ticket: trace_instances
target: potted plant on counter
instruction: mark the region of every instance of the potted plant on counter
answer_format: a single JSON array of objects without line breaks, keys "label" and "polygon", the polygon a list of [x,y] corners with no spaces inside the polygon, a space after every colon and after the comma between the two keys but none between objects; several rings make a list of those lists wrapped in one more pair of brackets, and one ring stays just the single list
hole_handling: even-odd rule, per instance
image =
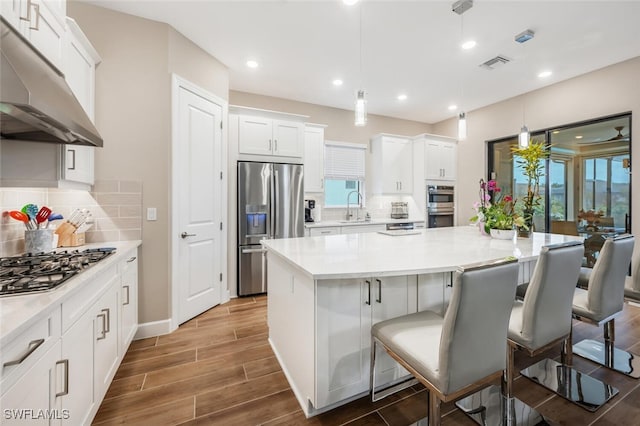
[{"label": "potted plant on counter", "polygon": [[476,215],[471,218],[471,223],[479,223],[482,232],[498,239],[512,239],[515,235],[515,228],[524,226],[524,218],[515,212],[515,200],[509,195],[503,195],[495,180],[491,180],[485,183],[481,178],[480,183],[480,203],[475,203]]},{"label": "potted plant on counter", "polygon": [[518,206],[524,220],[524,226],[518,226],[519,236],[528,237],[533,230],[533,219],[536,209],[540,207],[542,197],[540,196],[539,189],[540,178],[544,175],[545,169],[545,164],[543,160],[547,159],[549,155],[549,146],[544,143],[537,143],[532,140],[525,146],[512,147],[512,153],[516,159],[516,163],[521,169],[523,173],[527,178],[527,192],[520,206]]}]

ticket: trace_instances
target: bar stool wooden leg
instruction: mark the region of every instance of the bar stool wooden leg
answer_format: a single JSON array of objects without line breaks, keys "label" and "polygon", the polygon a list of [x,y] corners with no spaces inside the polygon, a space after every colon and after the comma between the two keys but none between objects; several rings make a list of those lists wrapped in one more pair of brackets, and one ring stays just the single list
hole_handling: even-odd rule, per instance
[{"label": "bar stool wooden leg", "polygon": [[428,422],[429,426],[439,426],[441,423],[440,402],[441,402],[435,392],[429,391],[429,397],[428,418]]}]

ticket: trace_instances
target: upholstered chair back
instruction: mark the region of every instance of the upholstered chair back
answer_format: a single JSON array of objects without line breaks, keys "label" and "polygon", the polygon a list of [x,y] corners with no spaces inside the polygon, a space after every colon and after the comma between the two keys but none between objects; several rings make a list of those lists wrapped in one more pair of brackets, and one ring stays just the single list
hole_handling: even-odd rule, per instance
[{"label": "upholstered chair back", "polygon": [[440,370],[442,374],[442,392],[446,394],[454,392],[467,385],[505,368],[507,330],[511,311],[514,301],[518,275],[518,264],[514,261],[506,261],[496,265],[473,267],[456,271],[449,306],[445,314],[442,330],[439,358]]},{"label": "upholstered chair back", "polygon": [[521,331],[522,342],[529,350],[536,350],[548,344],[569,334],[571,326],[572,305],[574,293],[584,253],[584,247],[581,241],[542,247],[542,248],[523,301]]},{"label": "upholstered chair back", "polygon": [[623,235],[618,237],[606,239],[591,273],[588,284],[588,309],[592,314],[594,320],[599,321],[623,310],[625,278],[628,272],[634,245],[634,237],[630,235]]}]

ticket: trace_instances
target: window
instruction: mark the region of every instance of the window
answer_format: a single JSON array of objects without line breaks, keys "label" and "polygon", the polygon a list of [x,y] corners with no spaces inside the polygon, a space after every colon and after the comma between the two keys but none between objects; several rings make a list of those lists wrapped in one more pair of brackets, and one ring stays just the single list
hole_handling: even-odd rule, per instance
[{"label": "window", "polygon": [[[347,196],[353,191],[359,192],[362,196],[362,202],[364,206],[365,157],[366,146],[361,144],[357,144],[329,141],[325,141],[325,166],[324,170],[325,184],[325,207],[347,207]],[[351,198],[353,203],[358,203],[358,197],[354,194]]]}]

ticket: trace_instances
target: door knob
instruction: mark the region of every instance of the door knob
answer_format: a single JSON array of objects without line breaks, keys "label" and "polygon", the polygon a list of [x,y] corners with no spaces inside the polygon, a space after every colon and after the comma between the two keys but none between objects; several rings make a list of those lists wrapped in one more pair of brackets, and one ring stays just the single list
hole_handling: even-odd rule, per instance
[{"label": "door knob", "polygon": [[195,236],[197,234],[191,234],[186,232],[182,232],[181,234],[181,238],[183,238],[183,239],[191,236]]}]

